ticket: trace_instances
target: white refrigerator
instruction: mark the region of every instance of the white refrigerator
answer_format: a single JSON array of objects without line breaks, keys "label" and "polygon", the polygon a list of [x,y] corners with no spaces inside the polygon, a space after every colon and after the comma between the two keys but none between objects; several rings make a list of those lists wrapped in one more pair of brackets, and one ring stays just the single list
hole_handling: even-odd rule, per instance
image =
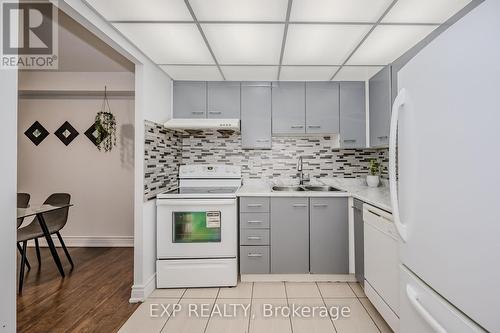
[{"label": "white refrigerator", "polygon": [[400,333],[447,332],[451,333],[474,332],[500,332],[500,0],[486,0],[429,44],[398,72],[398,95],[394,103],[391,121],[390,152],[390,182],[394,219],[401,237],[400,248],[401,275],[400,294]]}]

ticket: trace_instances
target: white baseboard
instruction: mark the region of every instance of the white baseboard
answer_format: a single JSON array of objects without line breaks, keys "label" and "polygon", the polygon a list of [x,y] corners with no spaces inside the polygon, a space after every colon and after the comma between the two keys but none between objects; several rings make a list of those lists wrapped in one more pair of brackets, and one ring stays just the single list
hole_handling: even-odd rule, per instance
[{"label": "white baseboard", "polygon": [[290,282],[356,282],[356,277],[352,274],[242,274],[239,279],[243,282],[283,282],[281,281]]},{"label": "white baseboard", "polygon": [[141,285],[134,285],[132,286],[131,297],[129,301],[131,303],[133,303],[144,302],[155,289],[156,287],[156,274],[155,272],[148,280],[145,284]]},{"label": "white baseboard", "polygon": [[[134,241],[133,236],[64,236],[63,234],[63,239],[67,247],[134,247]],[[47,247],[47,241],[43,238],[39,238],[39,243],[41,247]],[[53,235],[54,244],[57,248],[61,246],[58,239],[56,235]],[[33,240],[28,242],[28,246],[32,247],[35,246]]]}]

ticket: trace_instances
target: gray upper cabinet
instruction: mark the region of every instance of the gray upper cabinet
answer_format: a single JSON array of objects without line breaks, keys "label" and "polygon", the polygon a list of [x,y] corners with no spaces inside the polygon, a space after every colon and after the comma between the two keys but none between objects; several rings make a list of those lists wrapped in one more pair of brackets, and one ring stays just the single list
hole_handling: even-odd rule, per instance
[{"label": "gray upper cabinet", "polygon": [[340,146],[343,148],[362,148],[366,147],[366,107],[365,82],[340,82]]},{"label": "gray upper cabinet", "polygon": [[391,91],[391,65],[384,67],[384,68],[369,80],[369,97],[370,119],[370,147],[388,147],[392,99]]},{"label": "gray upper cabinet", "polygon": [[240,82],[208,82],[207,90],[208,106],[208,118],[231,119],[240,119]]},{"label": "gray upper cabinet", "polygon": [[272,82],[272,134],[305,134],[305,82]]},{"label": "gray upper cabinet", "polygon": [[306,82],[306,133],[321,133],[330,134],[339,133],[339,82]]},{"label": "gray upper cabinet", "polygon": [[270,149],[272,144],[271,135],[271,84],[267,82],[245,82],[241,84],[241,132],[242,148],[247,149]]},{"label": "gray upper cabinet", "polygon": [[271,200],[271,273],[286,274],[295,273],[300,274],[309,272],[309,207],[308,198],[278,197],[273,197]]},{"label": "gray upper cabinet", "polygon": [[310,242],[311,246],[310,261],[310,272],[317,274],[348,274],[349,270],[348,255],[348,198],[316,198],[312,197],[310,200]]},{"label": "gray upper cabinet", "polygon": [[173,118],[206,118],[207,104],[207,89],[206,82],[186,81],[174,81],[173,86]]}]

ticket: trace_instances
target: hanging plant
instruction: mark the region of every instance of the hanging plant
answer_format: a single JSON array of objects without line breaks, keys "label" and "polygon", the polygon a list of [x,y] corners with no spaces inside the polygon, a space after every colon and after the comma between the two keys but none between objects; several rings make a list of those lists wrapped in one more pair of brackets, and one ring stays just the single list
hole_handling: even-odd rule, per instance
[{"label": "hanging plant", "polygon": [[111,112],[107,96],[107,89],[105,86],[104,94],[104,98],[100,112],[98,112],[95,118],[95,129],[100,135],[97,136],[96,143],[98,149],[107,152],[111,151],[114,146],[116,146],[116,118]]}]

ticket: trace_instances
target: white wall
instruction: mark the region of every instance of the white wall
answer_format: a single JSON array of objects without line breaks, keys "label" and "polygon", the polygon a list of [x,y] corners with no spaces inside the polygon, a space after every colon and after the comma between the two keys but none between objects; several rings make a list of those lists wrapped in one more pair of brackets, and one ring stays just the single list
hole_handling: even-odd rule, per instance
[{"label": "white wall", "polygon": [[[110,99],[109,104],[117,119],[117,146],[110,152],[98,151],[85,135],[85,131],[94,121],[96,113],[101,110],[102,98],[65,98],[20,99],[18,115],[18,192],[30,192],[32,205],[41,204],[50,193],[61,192],[70,193],[75,206],[71,208],[68,223],[62,231],[67,246],[133,246],[134,158],[134,99]],[[20,72],[19,77],[19,90],[59,90],[100,91],[106,83],[109,90],[123,90],[134,91],[134,77],[132,73],[90,73]],[[51,134],[36,147],[23,133],[38,120]],[[53,134],[65,121],[69,123],[80,133],[67,147]]]},{"label": "white wall", "polygon": [[171,80],[167,75],[139,50],[133,45],[82,0],[51,0],[70,16],[136,64],[135,86],[136,90],[135,111],[135,164],[134,229],[134,285],[132,289],[131,301],[143,301],[155,287],[155,218],[154,203],[144,203],[143,199],[144,181],[143,167],[144,141],[144,119],[160,122],[169,118],[171,114]]},{"label": "white wall", "polygon": [[0,332],[15,332],[16,316],[16,207],[16,175],[17,147],[16,143],[17,139],[17,70],[0,70],[0,100],[2,104],[0,115],[0,124],[2,124],[2,129],[0,133],[1,158],[0,169],[0,214],[1,218],[0,229],[0,262],[3,266],[0,270]]},{"label": "white wall", "polygon": [[[136,189],[141,189],[136,191],[136,202],[141,202],[142,206],[140,211],[136,210],[135,238],[134,243],[135,250],[134,265],[142,265],[141,269],[134,268],[134,286],[132,294],[132,300],[141,300],[153,290],[155,285],[155,278],[156,270],[155,266],[156,252],[156,209],[154,201],[143,202],[144,176],[144,120],[160,123],[164,122],[171,117],[171,86],[172,82],[158,67],[149,65],[136,66],[136,106],[144,111],[139,120],[136,114],[136,123],[142,125],[142,131],[137,131],[136,150],[138,157],[136,160]],[[143,223],[137,223],[140,219]],[[135,281],[141,281],[140,285]]]}]

